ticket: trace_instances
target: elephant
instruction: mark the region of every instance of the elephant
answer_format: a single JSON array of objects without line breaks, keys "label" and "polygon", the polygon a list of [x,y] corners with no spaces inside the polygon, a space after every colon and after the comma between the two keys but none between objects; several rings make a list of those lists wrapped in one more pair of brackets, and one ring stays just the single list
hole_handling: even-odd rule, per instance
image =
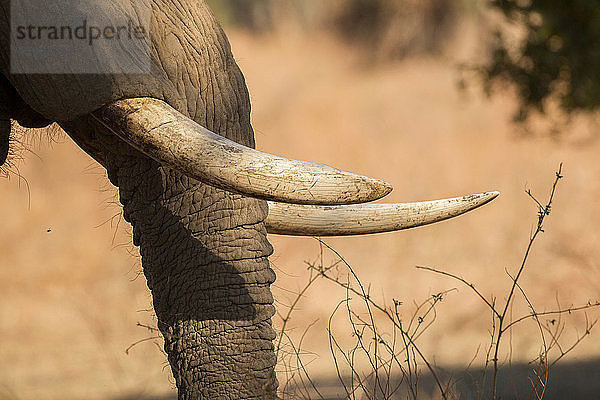
[{"label": "elephant", "polygon": [[[34,58],[15,64],[16,34],[50,34],[49,27],[15,26],[15,17],[33,17],[29,1],[0,0],[0,166],[9,154],[11,130],[15,123],[28,127],[43,127],[56,122],[82,149],[106,169],[109,181],[118,188],[124,218],[133,226],[133,243],[140,248],[142,265],[180,399],[252,399],[277,398],[278,381],[275,372],[274,331],[271,320],[275,311],[270,286],[276,280],[268,259],[273,252],[266,233],[317,236],[363,234],[404,229],[451,218],[487,203],[499,194],[495,192],[413,204],[369,204],[389,193],[392,187],[386,182],[314,163],[287,159],[256,150],[250,115],[250,101],[247,87],[220,24],[203,0],[117,0],[59,1],[61,11],[51,8],[34,11],[50,17],[77,16],[89,23],[100,15],[110,21],[145,27],[141,53],[127,53],[139,70],[78,70],[84,57],[75,46],[48,53],[46,58]],[[89,47],[99,60],[114,60],[122,56],[89,39]],[[64,70],[48,70],[53,62]],[[117,38],[120,49],[129,44]],[[114,36],[115,28],[102,31]]]}]

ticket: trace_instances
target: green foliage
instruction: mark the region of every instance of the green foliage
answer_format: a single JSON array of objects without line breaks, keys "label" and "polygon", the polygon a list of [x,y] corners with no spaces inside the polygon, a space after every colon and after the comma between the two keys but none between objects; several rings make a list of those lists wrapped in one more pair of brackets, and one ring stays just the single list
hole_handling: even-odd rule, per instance
[{"label": "green foliage", "polygon": [[496,31],[492,51],[492,60],[483,69],[484,78],[488,85],[499,80],[507,80],[515,84],[521,101],[520,109],[515,119],[520,122],[526,120],[533,109],[544,113],[548,100],[557,100],[564,111],[568,114],[578,111],[596,111],[600,105],[600,0],[570,0],[566,1],[546,0],[491,0],[491,7],[500,10],[508,20],[525,28],[525,37],[516,47],[511,45],[506,32]]}]

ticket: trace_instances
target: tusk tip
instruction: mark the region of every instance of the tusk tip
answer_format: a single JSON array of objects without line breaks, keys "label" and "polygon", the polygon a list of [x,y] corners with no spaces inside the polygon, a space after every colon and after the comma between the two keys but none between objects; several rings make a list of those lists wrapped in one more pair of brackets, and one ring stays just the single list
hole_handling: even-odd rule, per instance
[{"label": "tusk tip", "polygon": [[355,191],[349,192],[347,197],[333,201],[319,203],[318,205],[343,205],[367,203],[381,199],[391,193],[393,189],[392,185],[380,179],[359,175],[351,174],[359,178],[355,181],[359,184],[356,186]]},{"label": "tusk tip", "polygon": [[[473,196],[475,201],[479,203],[484,204],[493,200],[499,196],[501,192],[497,191],[489,191],[491,192],[486,192],[478,194],[472,195]],[[471,196],[466,196],[469,197]]]},{"label": "tusk tip", "polygon": [[385,197],[393,191],[393,186],[390,184],[382,180],[376,179],[378,186],[379,184],[381,196],[379,198]]},{"label": "tusk tip", "polygon": [[500,191],[492,191],[486,192],[463,196],[465,197],[459,198],[461,202],[467,206],[467,209],[461,213],[469,211],[480,207],[489,203],[495,199],[500,195]]}]

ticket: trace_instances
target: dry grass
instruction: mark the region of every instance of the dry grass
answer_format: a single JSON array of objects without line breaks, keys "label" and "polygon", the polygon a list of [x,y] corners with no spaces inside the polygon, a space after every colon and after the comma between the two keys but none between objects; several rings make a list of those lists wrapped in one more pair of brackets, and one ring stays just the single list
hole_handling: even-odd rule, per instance
[{"label": "dry grass", "polygon": [[[456,89],[455,56],[416,60],[365,69],[356,54],[326,39],[285,33],[259,39],[232,34],[233,49],[246,76],[253,103],[257,142],[260,149],[296,158],[319,161],[385,179],[396,187],[389,201],[432,199],[496,189],[503,195],[491,205],[453,221],[401,233],[327,240],[354,268],[364,282],[371,282],[374,297],[401,300],[407,305],[458,284],[414,268],[418,264],[454,271],[469,277],[483,294],[506,293],[505,267],[517,268],[531,229],[535,229],[530,201],[522,191],[528,187],[538,194],[548,187],[548,173],[564,161],[566,176],[554,205],[556,211],[534,252],[522,282],[539,311],[555,308],[557,292],[563,306],[584,303],[600,293],[600,231],[599,143],[592,124],[582,118],[558,138],[544,136],[520,137],[509,122],[516,103],[509,93],[485,101],[476,87],[460,94]],[[33,147],[39,157],[28,155],[19,168],[30,184],[31,203],[28,207],[28,189],[16,179],[0,181],[0,376],[0,397],[27,399],[91,399],[139,393],[157,394],[171,392],[172,386],[162,353],[152,341],[140,343],[125,354],[131,344],[154,334],[136,323],[152,324],[151,300],[124,222],[119,222],[115,191],[106,184],[101,169],[64,137],[58,143]],[[458,287],[439,304],[436,325],[420,338],[420,348],[441,365],[463,365],[470,362],[478,345],[488,342],[488,313],[467,289]],[[319,281],[287,324],[293,336],[315,321],[302,347],[322,356],[314,357],[308,368],[317,376],[332,375],[327,336],[327,320],[344,292]],[[308,272],[304,261],[318,258],[318,243],[311,239],[270,237],[276,251],[271,261],[278,275],[275,293],[281,311],[305,282]],[[512,359],[527,362],[539,353],[537,327],[533,324],[512,339]],[[593,338],[576,348],[571,359],[600,358],[600,344]],[[476,54],[476,45],[462,39],[448,55]],[[567,326],[574,327],[584,324],[583,316],[572,315]],[[574,330],[565,331],[565,338],[577,336]]]}]

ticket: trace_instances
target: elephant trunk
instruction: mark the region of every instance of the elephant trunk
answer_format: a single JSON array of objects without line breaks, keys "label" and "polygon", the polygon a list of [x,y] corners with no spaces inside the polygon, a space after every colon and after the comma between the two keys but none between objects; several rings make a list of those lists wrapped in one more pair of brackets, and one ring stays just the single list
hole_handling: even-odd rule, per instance
[{"label": "elephant trunk", "polygon": [[110,181],[118,187],[125,219],[133,225],[134,244],[140,247],[143,269],[152,295],[159,328],[165,338],[165,347],[181,399],[267,399],[276,397],[277,382],[274,371],[276,361],[273,343],[275,336],[270,320],[274,313],[273,299],[269,288],[276,278],[267,261],[273,250],[267,239],[264,221],[267,214],[266,202],[231,193],[208,186],[161,165],[101,129],[90,129],[91,124],[84,120],[63,125],[77,143],[107,168]]},{"label": "elephant trunk", "polygon": [[154,184],[162,184],[162,193],[153,201],[143,204],[143,189],[120,187],[123,194],[127,189],[130,200],[125,202],[125,217],[134,225],[136,242],[140,245],[144,272],[153,295],[159,328],[165,339],[165,347],[181,398],[234,398],[238,399],[272,398],[277,385],[274,374],[275,358],[273,348],[274,331],[271,325],[271,318],[274,313],[273,300],[269,287],[275,280],[274,272],[270,269],[267,257],[273,252],[266,238],[266,231],[263,222],[268,211],[264,202],[226,193],[191,181],[175,172],[157,167]]}]

